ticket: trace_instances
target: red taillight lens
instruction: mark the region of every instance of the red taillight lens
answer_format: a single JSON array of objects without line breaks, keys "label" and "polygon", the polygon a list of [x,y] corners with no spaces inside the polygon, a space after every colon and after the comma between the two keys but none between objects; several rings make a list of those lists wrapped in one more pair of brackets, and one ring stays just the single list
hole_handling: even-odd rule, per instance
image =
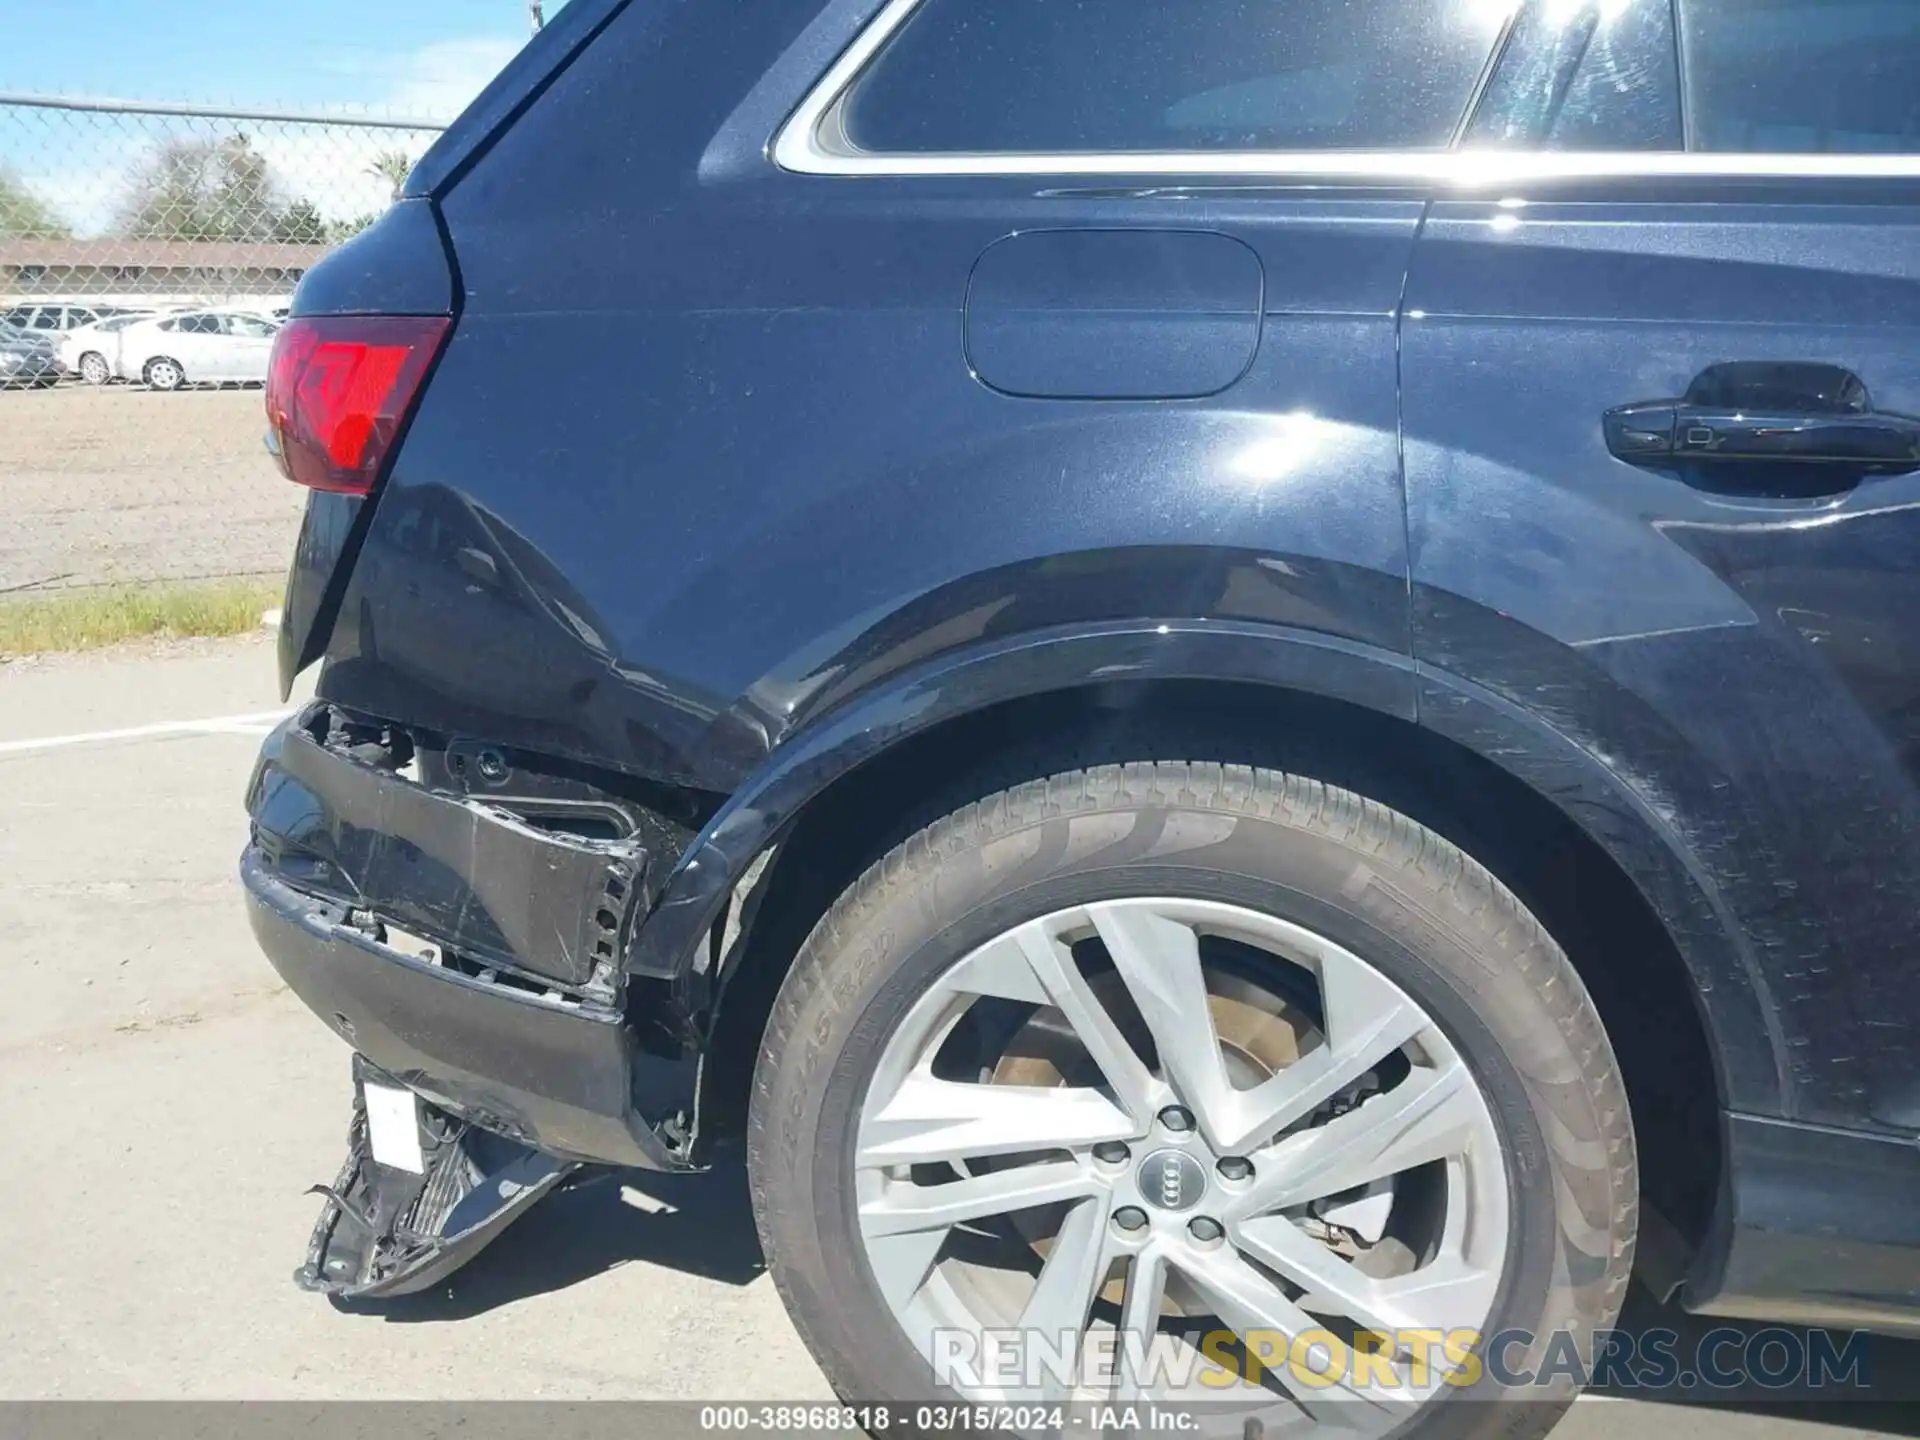
[{"label": "red taillight lens", "polygon": [[265,395],[272,446],[283,472],[292,480],[319,490],[362,495],[369,493],[393,439],[415,401],[421,382],[452,323],[446,317],[298,317],[284,324],[275,341]]}]

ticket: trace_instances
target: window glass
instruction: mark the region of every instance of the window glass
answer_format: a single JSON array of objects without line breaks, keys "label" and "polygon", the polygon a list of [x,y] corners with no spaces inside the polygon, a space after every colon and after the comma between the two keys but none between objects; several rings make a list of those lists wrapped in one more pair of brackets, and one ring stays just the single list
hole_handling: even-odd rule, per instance
[{"label": "window glass", "polygon": [[1683,51],[1694,148],[1711,152],[1920,154],[1920,4],[1912,0],[1681,0]]},{"label": "window glass", "polygon": [[1444,147],[1449,144],[1511,10],[1510,0],[1018,0],[923,0],[847,95],[839,119],[853,148],[880,153],[1226,151]]},{"label": "window glass", "polygon": [[273,326],[263,320],[250,316],[236,315],[228,317],[228,325],[229,333],[248,338],[270,338],[275,332]]},{"label": "window glass", "polygon": [[1562,150],[1678,151],[1684,148],[1671,0],[1531,0],[1518,19],[1499,66],[1477,110],[1466,140],[1469,145]]}]

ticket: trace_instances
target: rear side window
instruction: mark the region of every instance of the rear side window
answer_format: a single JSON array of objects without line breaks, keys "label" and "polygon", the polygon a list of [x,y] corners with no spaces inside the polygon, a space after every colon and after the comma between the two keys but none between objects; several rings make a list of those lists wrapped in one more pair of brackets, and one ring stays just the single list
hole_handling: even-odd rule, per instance
[{"label": "rear side window", "polygon": [[1920,4],[1912,0],[1681,0],[1682,48],[1694,149],[1710,152],[1920,154]]},{"label": "rear side window", "polygon": [[1576,4],[1561,0],[1536,0],[1524,8],[1467,135],[1467,144],[1566,151],[1683,151],[1679,76],[1671,0],[1609,0],[1602,4]]},{"label": "rear side window", "polygon": [[839,118],[850,146],[871,153],[1065,153],[1445,148],[1464,114],[1512,7],[1457,0],[953,0],[922,0],[848,94]]}]

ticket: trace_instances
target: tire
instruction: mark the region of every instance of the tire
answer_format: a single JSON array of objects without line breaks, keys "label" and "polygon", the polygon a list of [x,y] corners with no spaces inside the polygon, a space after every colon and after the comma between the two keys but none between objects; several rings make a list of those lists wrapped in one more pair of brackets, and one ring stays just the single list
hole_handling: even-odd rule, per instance
[{"label": "tire", "polygon": [[111,369],[104,356],[96,352],[87,352],[81,356],[78,369],[81,378],[91,385],[102,386],[108,383],[111,378]]},{"label": "tire", "polygon": [[[1475,1160],[1418,1165],[1385,1181],[1394,1216],[1445,1177],[1441,1214],[1451,1214],[1460,1175],[1484,1176],[1478,1214],[1505,1214],[1504,1240],[1481,1248],[1476,1264],[1487,1274],[1480,1334],[1524,1330],[1537,1339],[1504,1350],[1505,1373],[1540,1370],[1556,1333],[1569,1332],[1584,1356],[1593,1332],[1615,1322],[1629,1277],[1637,1225],[1637,1163],[1623,1083],[1596,1010],[1562,950],[1499,880],[1443,838],[1380,804],[1307,778],[1213,763],[1156,761],[1072,771],[1004,790],[935,821],[871,866],[828,910],[799,951],[775,1001],[757,1061],[748,1124],[748,1162],[757,1227],[779,1294],[830,1382],[849,1403],[902,1403],[948,1398],[900,1307],[931,1303],[942,1268],[905,1283],[862,1228],[877,1195],[928,1191],[920,1169],[874,1170],[869,1137],[923,1131],[876,1128],[894,1113],[884,1094],[925,1077],[902,1070],[901,1047],[923,1029],[944,1058],[965,1032],[989,1030],[976,999],[948,1031],[919,1018],[949,991],[1013,997],[1033,974],[979,988],[1011,935],[1057,934],[1086,981],[1096,978],[1072,929],[1092,915],[1115,973],[1143,964],[1117,917],[1136,916],[1177,951],[1181,925],[1194,925],[1196,953],[1248,967],[1277,994],[1295,982],[1298,955],[1251,952],[1206,927],[1244,924],[1325,951],[1317,974],[1366,974],[1421,1015],[1423,1037],[1380,1061],[1354,1103],[1282,1133],[1271,1149],[1236,1141],[1259,1182],[1296,1171],[1311,1129],[1340,1123],[1350,1137],[1370,1105],[1389,1106],[1426,1064],[1463,1066],[1481,1108],[1470,1109],[1464,1088],[1446,1103],[1491,1122],[1463,1144]],[[1544,1435],[1572,1400],[1576,1384],[1562,1376],[1515,1397],[1484,1378],[1470,1389],[1435,1385],[1385,1411],[1378,1427],[1423,1437]],[[1226,1315],[1179,1247],[1199,1232],[1181,1215],[1155,1210],[1151,1244],[1172,1257],[1153,1274],[1181,1274],[1187,1315]],[[1096,1215],[1126,1184],[1171,1206],[1171,1161],[1132,1151],[1091,1204]],[[1207,1176],[1201,1208],[1236,1205],[1208,1136],[1151,1130],[1135,1146],[1190,1142]],[[1123,1105],[1134,1068],[1123,1057],[1073,1082]],[[1349,991],[1321,990],[1322,1043],[1340,1060]],[[1171,1024],[1151,992],[1125,980],[1147,1028]],[[1143,1333],[1163,1331],[1169,1299],[1148,1288]],[[1255,1221],[1213,1245],[1234,1266]],[[1178,1027],[1155,1031],[1154,1054],[1183,1052]],[[961,1160],[947,1176],[978,1185],[987,1161]],[[1360,1150],[1344,1138],[1326,1152],[1334,1175]],[[1090,1269],[1096,1312],[1112,1293],[1105,1269]],[[1042,1259],[1067,1252],[1066,1219]],[[1330,1228],[1356,1247],[1388,1240]],[[1205,1003],[1224,1026],[1210,969]],[[1161,1059],[1154,1083],[1176,1079],[1174,1062]],[[989,1000],[1015,1019],[1023,1012],[1010,998]],[[1124,1243],[1118,1228],[1089,1244]],[[1102,1166],[1072,1152],[1083,1172]],[[947,1301],[963,1284],[940,1282]]]},{"label": "tire", "polygon": [[187,381],[180,363],[168,357],[155,357],[146,363],[143,372],[144,379],[149,388],[162,391],[174,391],[180,389]]}]

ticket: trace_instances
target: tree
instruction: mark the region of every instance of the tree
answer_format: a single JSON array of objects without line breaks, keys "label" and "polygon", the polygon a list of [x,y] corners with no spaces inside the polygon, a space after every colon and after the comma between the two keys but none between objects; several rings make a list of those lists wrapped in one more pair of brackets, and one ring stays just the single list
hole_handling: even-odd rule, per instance
[{"label": "tree", "polygon": [[413,161],[403,150],[386,150],[378,153],[364,172],[373,177],[384,179],[390,184],[390,200],[397,202],[401,197],[406,180],[413,167]]},{"label": "tree", "polygon": [[44,202],[15,177],[0,169],[0,237],[32,239],[65,239],[71,237],[71,227]]},{"label": "tree", "polygon": [[331,222],[326,228],[325,238],[328,243],[338,245],[352,238],[376,222],[380,216],[373,213],[365,213],[349,219]]},{"label": "tree", "polygon": [[280,216],[274,238],[287,243],[304,244],[319,244],[330,243],[330,228],[316,205],[309,199],[302,197],[294,200]]},{"label": "tree", "polygon": [[121,236],[140,239],[268,241],[276,239],[288,213],[264,157],[254,150],[247,134],[215,140],[173,139],[162,142],[131,181],[114,229]]}]

